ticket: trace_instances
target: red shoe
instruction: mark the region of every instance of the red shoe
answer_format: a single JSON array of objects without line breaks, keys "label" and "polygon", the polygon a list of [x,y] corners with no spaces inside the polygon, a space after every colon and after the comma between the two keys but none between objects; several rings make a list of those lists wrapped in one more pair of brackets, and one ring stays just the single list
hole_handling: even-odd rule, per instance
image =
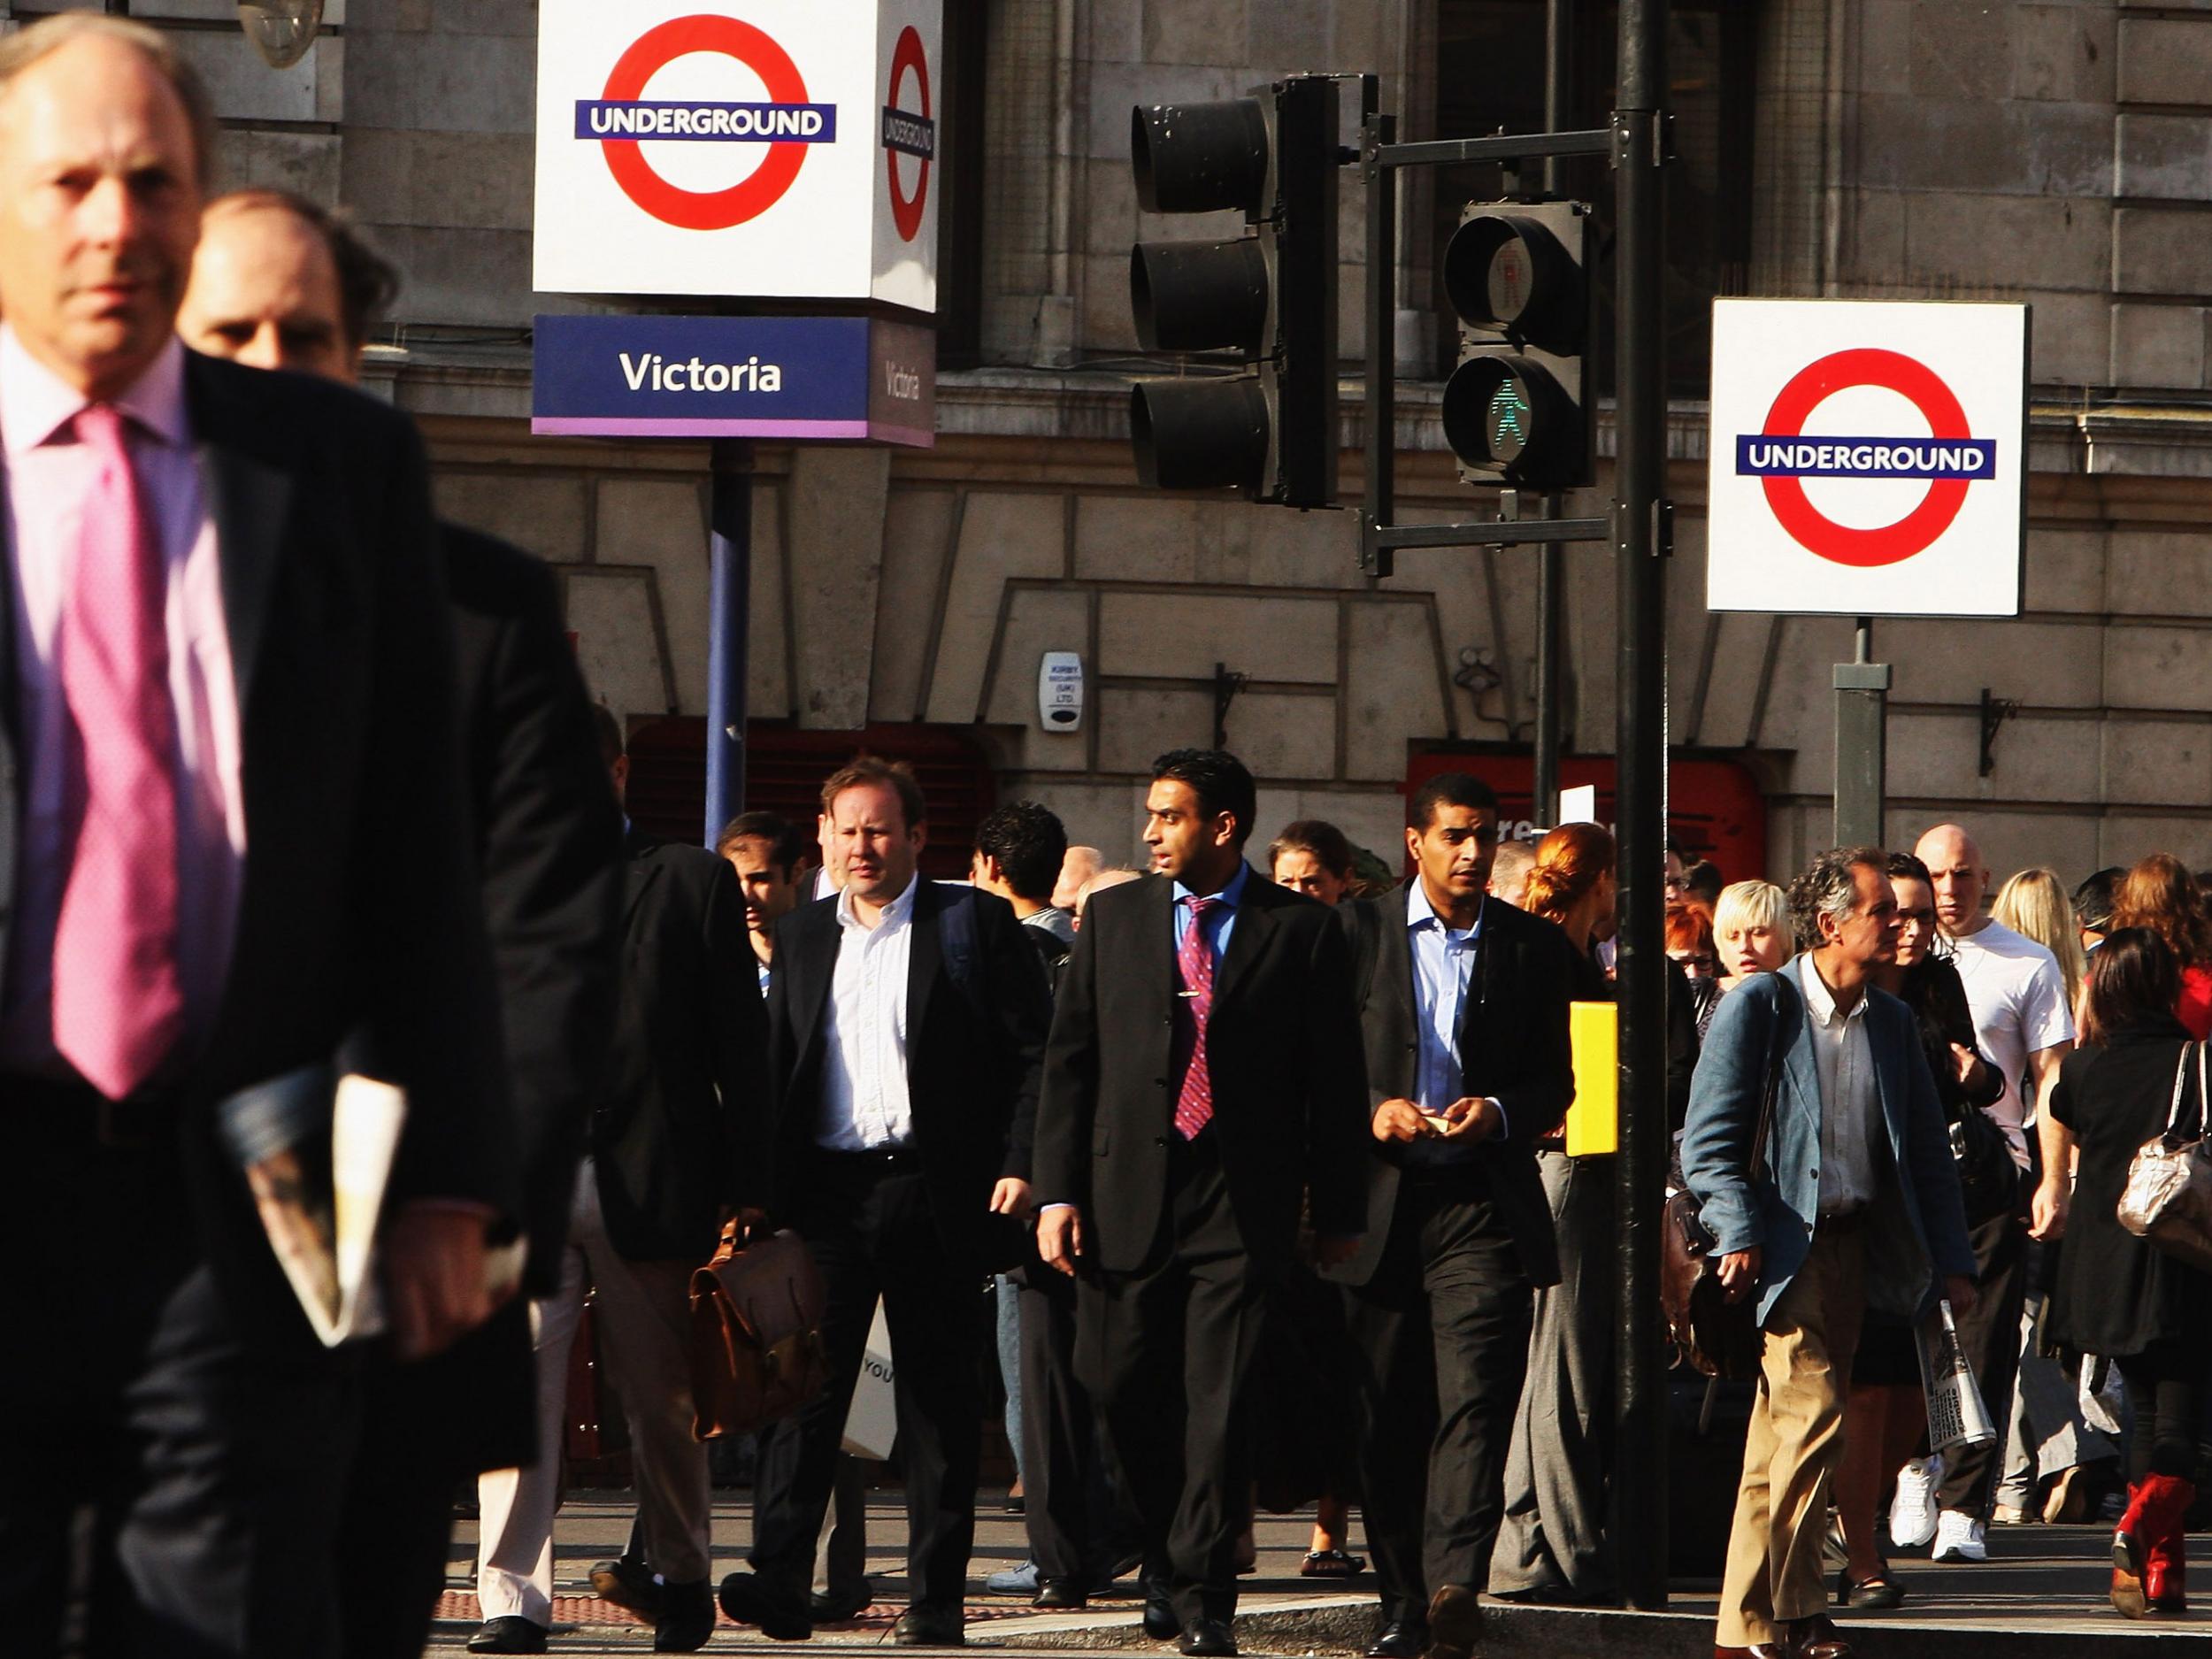
[{"label": "red shoe", "polygon": [[2148,1602],[2143,1581],[2149,1534],[2147,1525],[2155,1476],[2139,1485],[2130,1486],[2130,1502],[2116,1527],[2112,1542],[2112,1573],[2109,1594],[2113,1607],[2124,1617],[2140,1619],[2147,1615]]},{"label": "red shoe", "polygon": [[2179,1613],[2186,1610],[2185,1579],[2185,1518],[2196,1495],[2193,1483],[2168,1477],[2170,1490],[2162,1494],[2165,1501],[2158,1518],[2161,1523],[2145,1553],[2143,1590],[2150,1609],[2163,1613]]}]

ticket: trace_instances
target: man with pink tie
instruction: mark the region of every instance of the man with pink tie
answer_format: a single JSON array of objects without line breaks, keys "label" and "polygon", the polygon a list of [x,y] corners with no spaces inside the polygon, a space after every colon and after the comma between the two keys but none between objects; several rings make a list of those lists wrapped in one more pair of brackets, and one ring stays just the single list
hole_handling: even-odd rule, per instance
[{"label": "man with pink tie", "polygon": [[171,333],[196,235],[211,123],[204,93],[159,33],[102,15],[68,13],[0,40],[0,1102],[13,1179],[0,1214],[0,1254],[17,1266],[0,1419],[21,1426],[0,1508],[0,1581],[17,1652],[57,1652],[69,1602],[81,1600],[94,1654],[316,1656],[333,1648],[330,1531],[356,1405],[352,1355],[317,1345],[258,1227],[241,1174],[215,1136],[216,1104],[236,1091],[333,1059],[404,1087],[411,1111],[396,1163],[385,1242],[391,1328],[403,1351],[434,1352],[488,1316],[487,1232],[515,1213],[514,1172],[460,776],[451,667],[420,447],[405,421],[370,400],[305,380],[258,374],[186,353]]}]

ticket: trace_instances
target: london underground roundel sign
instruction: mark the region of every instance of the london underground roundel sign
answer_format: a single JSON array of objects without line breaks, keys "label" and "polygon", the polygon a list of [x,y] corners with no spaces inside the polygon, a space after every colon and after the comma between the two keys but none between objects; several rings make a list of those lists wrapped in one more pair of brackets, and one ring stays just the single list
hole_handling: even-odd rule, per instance
[{"label": "london underground roundel sign", "polygon": [[941,0],[540,0],[534,284],[543,292],[882,300],[925,312],[934,308],[934,213],[929,197],[936,148],[932,69],[941,35]]},{"label": "london underground roundel sign", "polygon": [[1711,609],[1857,614],[2014,615],[2019,611],[2024,518],[2028,314],[2025,306],[1833,301],[1724,301],[1715,303],[1708,538],[1709,603]]}]

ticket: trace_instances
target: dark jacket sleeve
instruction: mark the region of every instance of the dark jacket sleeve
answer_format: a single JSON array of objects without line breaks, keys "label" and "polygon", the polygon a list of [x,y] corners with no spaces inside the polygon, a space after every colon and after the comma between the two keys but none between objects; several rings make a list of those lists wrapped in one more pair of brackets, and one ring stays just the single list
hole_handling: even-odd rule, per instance
[{"label": "dark jacket sleeve", "polygon": [[1367,1147],[1371,1116],[1350,944],[1341,925],[1325,917],[1314,929],[1300,1022],[1307,1053],[1307,1187],[1312,1224],[1317,1233],[1341,1237],[1363,1234],[1366,1229]]},{"label": "dark jacket sleeve", "polygon": [[1576,980],[1572,946],[1553,924],[1540,921],[1525,930],[1528,936],[1521,956],[1526,980],[1517,990],[1527,1025],[1517,1036],[1524,1046],[1521,1075],[1511,1087],[1502,1087],[1495,1096],[1506,1118],[1503,1141],[1527,1145],[1556,1133],[1574,1097],[1571,1010]]},{"label": "dark jacket sleeve", "polygon": [[1090,1202],[1090,1156],[1100,1080],[1096,995],[1098,941],[1102,925],[1095,910],[1087,926],[1079,929],[1056,996],[1041,1070],[1032,1162],[1033,1199],[1038,1205],[1066,1203],[1087,1210]]},{"label": "dark jacket sleeve", "polygon": [[1697,1009],[1693,986],[1680,964],[1669,958],[1667,962],[1666,999],[1668,1048],[1667,1095],[1670,1127],[1678,1131],[1685,1122],[1693,1079],[1697,1064],[1700,1046],[1696,1025]]},{"label": "dark jacket sleeve", "polygon": [[702,911],[703,951],[707,971],[701,988],[701,1018],[711,1034],[711,1062],[723,1118],[725,1142],[730,1163],[724,1189],[726,1203],[741,1207],[764,1206],[772,1186],[772,1130],[767,1020],[759,990],[757,967],[749,940],[741,889],[728,861],[715,857]]},{"label": "dark jacket sleeve", "polygon": [[411,424],[389,419],[390,463],[380,477],[383,517],[379,534],[364,539],[374,566],[374,675],[360,799],[371,821],[356,826],[352,889],[356,1026],[349,1052],[406,1089],[410,1108],[389,1185],[392,1198],[452,1197],[484,1203],[508,1218],[521,1216],[520,1166],[503,1068],[497,1003],[461,751],[453,638],[422,447]]},{"label": "dark jacket sleeve", "polygon": [[[562,1237],[593,1093],[603,1071],[616,1010],[621,822],[590,722],[588,695],[564,634],[552,574],[518,551],[504,572],[513,600],[495,634],[480,703],[471,713],[482,724],[478,795],[482,803],[483,895],[500,993],[502,1028],[524,1168],[525,1222],[534,1242]],[[548,1264],[534,1242],[534,1271]]]},{"label": "dark jacket sleeve", "polygon": [[987,920],[981,931],[994,1006],[991,1010],[1002,1025],[1011,1089],[1006,1156],[1002,1177],[1031,1181],[1044,1055],[1052,1021],[1053,1002],[1043,961],[1026,926],[996,905],[983,908]]},{"label": "dark jacket sleeve", "polygon": [[[1956,1083],[1945,1091],[1943,1076],[1939,1076],[1939,1092],[1955,1094],[1964,1106],[1985,1109],[2003,1097],[2008,1085],[1999,1068],[1979,1051],[1971,1009],[1955,963],[1939,960],[1932,964],[1928,994],[1933,1015],[1939,1025],[1944,1046],[1943,1064],[1949,1064],[1948,1045],[1956,1044],[1971,1051],[1984,1063],[1982,1082],[1970,1089]],[[1932,1046],[1927,1053],[1931,1067],[1938,1064],[1937,1051]]]},{"label": "dark jacket sleeve", "polygon": [[1909,1090],[1904,1145],[1925,1237],[1936,1274],[1978,1277],[1977,1261],[1969,1233],[1958,1172],[1949,1139],[1948,1124],[1909,1011],[1898,1003],[1893,1029],[1904,1052]]}]

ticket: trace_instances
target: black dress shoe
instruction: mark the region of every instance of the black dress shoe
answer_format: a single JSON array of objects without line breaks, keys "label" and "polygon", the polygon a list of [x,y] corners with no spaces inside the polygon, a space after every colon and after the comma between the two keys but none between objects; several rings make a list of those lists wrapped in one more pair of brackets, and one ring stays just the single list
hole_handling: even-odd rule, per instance
[{"label": "black dress shoe", "polygon": [[1482,1613],[1476,1592],[1463,1586],[1448,1585],[1435,1593],[1429,1608],[1426,1620],[1430,1636],[1429,1651],[1433,1659],[1471,1659],[1481,1635]]},{"label": "black dress shoe", "polygon": [[1156,1640],[1171,1640],[1182,1632],[1182,1623],[1174,1608],[1164,1582],[1147,1579],[1145,1583],[1145,1601],[1142,1617],[1142,1627],[1146,1635]]},{"label": "black dress shoe", "polygon": [[665,1584],[664,1603],[652,1647],[655,1652],[687,1654],[705,1646],[716,1625],[715,1599],[709,1581],[703,1578],[695,1582]]},{"label": "black dress shoe", "polygon": [[507,1616],[488,1620],[468,1640],[466,1651],[478,1654],[523,1655],[544,1654],[547,1650],[547,1629],[523,1617]]},{"label": "black dress shoe", "polygon": [[813,1624],[804,1601],[779,1594],[757,1575],[750,1572],[733,1572],[723,1578],[718,1597],[723,1611],[737,1623],[757,1626],[770,1640],[788,1641],[810,1640]]},{"label": "black dress shoe", "polygon": [[657,1624],[666,1602],[666,1589],[642,1561],[626,1555],[614,1560],[598,1562],[590,1569],[589,1580],[595,1596],[633,1612],[649,1625]]},{"label": "black dress shoe", "polygon": [[872,1604],[872,1587],[857,1600],[810,1592],[808,1600],[808,1609],[813,1622],[818,1624],[847,1622],[855,1618]]},{"label": "black dress shoe", "polygon": [[1427,1643],[1427,1632],[1425,1624],[1410,1619],[1396,1619],[1387,1622],[1365,1650],[1366,1659],[1419,1659]]},{"label": "black dress shoe", "polygon": [[964,1619],[961,1609],[913,1606],[902,1614],[893,1627],[892,1639],[895,1645],[912,1647],[964,1647]]},{"label": "black dress shoe", "polygon": [[1083,1580],[1072,1578],[1041,1578],[1031,1605],[1035,1609],[1069,1610],[1084,1609],[1088,1600]]},{"label": "black dress shoe", "polygon": [[1180,1653],[1191,1659],[1220,1659],[1236,1655],[1238,1651],[1230,1626],[1225,1621],[1201,1617],[1192,1620],[1183,1630],[1179,1645]]}]

